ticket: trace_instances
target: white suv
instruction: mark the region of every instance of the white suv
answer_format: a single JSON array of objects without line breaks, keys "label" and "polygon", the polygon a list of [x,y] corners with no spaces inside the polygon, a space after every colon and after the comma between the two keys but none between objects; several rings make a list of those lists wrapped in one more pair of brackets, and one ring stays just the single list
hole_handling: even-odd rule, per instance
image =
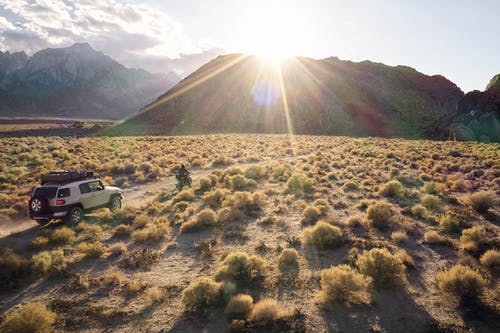
[{"label": "white suv", "polygon": [[30,218],[34,219],[41,225],[45,225],[52,219],[64,219],[67,223],[72,225],[77,224],[82,220],[84,211],[107,207],[113,210],[121,207],[123,196],[119,188],[111,186],[104,186],[99,178],[93,177],[93,173],[58,172],[54,172],[46,175],[42,176],[42,185],[35,188],[30,199],[28,213]]}]

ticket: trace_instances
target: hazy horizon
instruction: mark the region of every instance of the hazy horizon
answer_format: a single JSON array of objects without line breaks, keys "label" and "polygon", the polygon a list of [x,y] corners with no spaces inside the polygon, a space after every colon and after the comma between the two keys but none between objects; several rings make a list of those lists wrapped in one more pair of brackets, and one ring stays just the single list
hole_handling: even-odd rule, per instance
[{"label": "hazy horizon", "polygon": [[218,54],[227,53],[247,53],[271,56],[304,56],[318,59],[334,56],[344,60],[359,61],[368,60],[393,66],[405,65],[429,75],[443,75],[458,85],[463,91],[484,90],[490,79],[500,72],[500,63],[497,59],[500,48],[491,38],[500,28],[496,15],[500,10],[500,3],[495,1],[422,1],[415,3],[391,0],[374,2],[370,1],[304,1],[300,0],[267,2],[259,0],[253,2],[222,0],[208,2],[200,0],[186,2],[177,0],[166,2],[156,0],[130,1],[121,0],[87,1],[38,0],[34,1],[22,0],[11,1],[0,0],[0,50],[25,51],[30,54],[47,47],[64,47],[76,42],[89,42],[91,46],[129,67],[143,68],[152,72],[167,72],[190,63],[204,62]]}]

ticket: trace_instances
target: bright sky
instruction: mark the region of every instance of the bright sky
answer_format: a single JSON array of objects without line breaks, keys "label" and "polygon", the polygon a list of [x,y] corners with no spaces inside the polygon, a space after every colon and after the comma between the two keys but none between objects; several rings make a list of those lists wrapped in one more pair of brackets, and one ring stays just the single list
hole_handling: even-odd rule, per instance
[{"label": "bright sky", "polygon": [[374,0],[370,1],[338,0],[172,0],[84,0],[76,1],[52,0],[0,0],[0,50],[27,49],[32,52],[47,46],[65,46],[72,41],[88,41],[96,48],[126,63],[140,60],[148,65],[163,57],[178,57],[182,54],[202,53],[214,48],[232,52],[255,53],[271,56],[301,55],[316,58],[335,56],[346,60],[361,61],[366,59],[391,65],[408,65],[427,74],[441,74],[456,83],[465,92],[475,89],[483,90],[491,78],[500,72],[500,0],[494,0]]}]

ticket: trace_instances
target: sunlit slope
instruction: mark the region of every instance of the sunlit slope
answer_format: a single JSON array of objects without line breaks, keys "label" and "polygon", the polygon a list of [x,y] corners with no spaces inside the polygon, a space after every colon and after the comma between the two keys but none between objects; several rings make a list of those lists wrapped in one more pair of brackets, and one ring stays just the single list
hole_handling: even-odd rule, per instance
[{"label": "sunlit slope", "polygon": [[305,58],[293,58],[281,63],[267,63],[258,57],[234,54],[219,57],[203,66],[157,100],[123,123],[108,130],[107,135],[184,134],[216,133],[281,133],[343,135],[365,135],[440,138],[447,137],[449,127],[456,113],[456,103],[464,95],[457,86],[442,76],[427,76],[411,68],[402,66],[393,67],[368,61],[357,63],[331,58],[316,60]]}]

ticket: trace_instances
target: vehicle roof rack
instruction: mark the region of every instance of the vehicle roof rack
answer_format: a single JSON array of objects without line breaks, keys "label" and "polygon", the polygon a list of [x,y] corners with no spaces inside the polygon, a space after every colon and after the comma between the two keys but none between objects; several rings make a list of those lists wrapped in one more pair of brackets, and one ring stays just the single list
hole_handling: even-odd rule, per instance
[{"label": "vehicle roof rack", "polygon": [[95,178],[93,171],[86,171],[64,170],[61,171],[54,171],[44,174],[42,174],[41,179],[41,184],[43,185],[49,183],[62,184],[82,180]]}]

